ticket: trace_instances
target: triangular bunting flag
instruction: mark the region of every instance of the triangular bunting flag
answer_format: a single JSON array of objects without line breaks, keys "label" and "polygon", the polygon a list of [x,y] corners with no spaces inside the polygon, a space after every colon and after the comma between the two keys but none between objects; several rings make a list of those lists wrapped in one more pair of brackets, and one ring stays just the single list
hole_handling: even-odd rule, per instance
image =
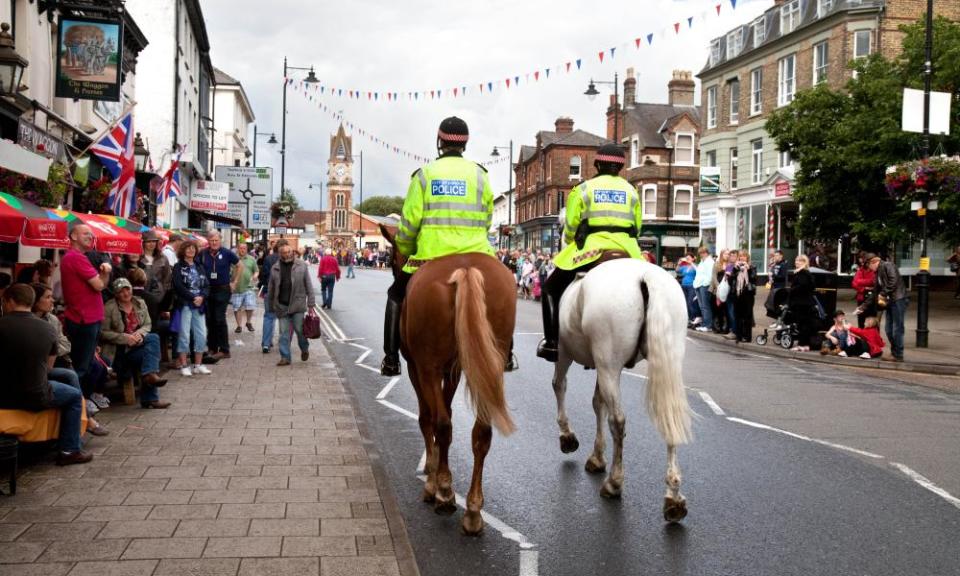
[{"label": "triangular bunting flag", "polygon": [[651,33],[647,35],[647,39],[648,45],[652,44],[652,42],[654,35],[655,34]]},{"label": "triangular bunting flag", "polygon": [[539,79],[539,71],[535,71],[534,74],[535,81],[538,81]]},{"label": "triangular bunting flag", "polygon": [[566,65],[566,71],[569,72],[570,70],[571,62],[567,62]]},{"label": "triangular bunting flag", "polygon": [[455,87],[453,90],[454,97],[457,97],[458,93],[458,88]]},{"label": "triangular bunting flag", "polygon": [[642,41],[642,38],[639,37],[635,39],[635,45],[638,50]]},{"label": "triangular bunting flag", "polygon": [[508,77],[506,80],[506,86],[509,90],[511,80]]},{"label": "triangular bunting flag", "polygon": [[515,76],[514,80],[515,84],[515,85],[519,85],[520,81],[519,76]]},{"label": "triangular bunting flag", "polygon": [[545,71],[547,80],[548,79],[549,79],[550,72],[550,68],[546,68]]},{"label": "triangular bunting flag", "polygon": [[577,59],[576,61],[577,69],[579,70],[581,67],[581,59]]},{"label": "triangular bunting flag", "polygon": [[492,82],[488,82],[488,91],[491,92],[493,91],[493,86]]},{"label": "triangular bunting flag", "polygon": [[719,15],[721,10],[721,4],[716,4],[715,8],[717,13],[717,15]]},{"label": "triangular bunting flag", "polygon": [[[604,51],[600,51],[598,54],[599,58],[599,60],[602,64],[604,57]],[[578,62],[579,64],[579,61]]]},{"label": "triangular bunting flag", "polygon": [[736,9],[737,0],[729,0],[731,1],[731,5],[733,9]]},{"label": "triangular bunting flag", "polygon": [[687,20],[688,22],[688,28],[692,28],[693,19],[692,15],[690,18],[689,16]]},{"label": "triangular bunting flag", "polygon": [[675,33],[679,33],[680,24],[681,23],[677,22],[673,25],[675,32]]},{"label": "triangular bunting flag", "polygon": [[612,47],[610,50],[610,55],[611,59],[615,57],[615,53],[616,47]]}]

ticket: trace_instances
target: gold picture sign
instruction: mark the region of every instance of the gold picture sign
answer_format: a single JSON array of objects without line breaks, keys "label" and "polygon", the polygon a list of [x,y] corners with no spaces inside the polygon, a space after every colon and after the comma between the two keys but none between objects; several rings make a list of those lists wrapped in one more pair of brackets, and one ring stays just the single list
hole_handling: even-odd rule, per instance
[{"label": "gold picture sign", "polygon": [[73,99],[119,101],[121,88],[122,38],[122,21],[69,16],[60,18],[58,30],[56,96]]}]

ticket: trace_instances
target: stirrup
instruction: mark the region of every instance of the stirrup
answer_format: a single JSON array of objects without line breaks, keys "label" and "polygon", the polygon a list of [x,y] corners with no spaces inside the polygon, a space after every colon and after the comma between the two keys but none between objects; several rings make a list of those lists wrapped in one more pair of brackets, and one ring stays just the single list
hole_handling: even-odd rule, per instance
[{"label": "stirrup", "polygon": [[389,354],[383,358],[381,365],[380,372],[381,376],[399,376],[401,373],[401,368],[399,358],[399,356],[395,354]]},{"label": "stirrup", "polygon": [[550,362],[557,362],[558,358],[558,348],[556,342],[552,342],[544,338],[538,345],[536,355]]}]

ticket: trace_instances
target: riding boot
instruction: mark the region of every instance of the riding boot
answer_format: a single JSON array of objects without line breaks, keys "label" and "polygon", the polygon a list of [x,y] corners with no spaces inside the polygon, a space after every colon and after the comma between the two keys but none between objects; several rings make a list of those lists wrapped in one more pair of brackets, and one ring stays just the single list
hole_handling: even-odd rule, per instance
[{"label": "riding boot", "polygon": [[514,342],[511,338],[510,346],[508,354],[505,365],[505,372],[511,372],[517,370],[519,367],[519,363],[517,358],[513,351],[514,349]]},{"label": "riding boot", "polygon": [[556,362],[558,357],[558,338],[559,310],[557,304],[554,300],[553,296],[548,293],[544,293],[541,298],[542,308],[542,316],[544,331],[544,337],[538,345],[537,352],[537,356],[551,362]]},{"label": "riding boot", "polygon": [[402,303],[388,298],[385,312],[384,329],[384,351],[385,355],[382,361],[380,372],[382,376],[399,376],[401,373],[401,368],[399,355],[400,343],[400,323]]}]

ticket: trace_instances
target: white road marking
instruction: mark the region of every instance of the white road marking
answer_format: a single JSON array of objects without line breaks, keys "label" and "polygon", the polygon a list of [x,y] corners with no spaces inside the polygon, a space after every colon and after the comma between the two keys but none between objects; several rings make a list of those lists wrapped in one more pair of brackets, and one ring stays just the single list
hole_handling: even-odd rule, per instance
[{"label": "white road marking", "polygon": [[375,367],[370,366],[363,364],[354,364],[358,367],[366,369],[379,375],[380,373],[380,369]]},{"label": "white road marking", "polygon": [[937,486],[925,477],[907,466],[903,464],[895,462],[890,462],[891,465],[898,469],[909,477],[915,482],[924,488],[936,494],[960,510],[960,498],[955,497],[945,490]]},{"label": "white road marking", "polygon": [[426,450],[424,450],[419,461],[416,472],[418,474],[425,472],[427,454]]},{"label": "white road marking", "polygon": [[329,325],[334,336],[338,341],[342,341],[347,338],[344,332],[328,314],[322,309],[315,307],[322,320],[325,320],[328,325]]},{"label": "white road marking", "polygon": [[415,420],[419,419],[418,415],[407,410],[393,403],[383,399],[379,399],[378,402],[387,407],[403,415]]},{"label": "white road marking", "polygon": [[377,401],[378,400],[384,399],[389,393],[394,386],[400,381],[400,377],[393,377],[389,382],[381,391],[376,397]]},{"label": "white road marking", "polygon": [[646,380],[648,377],[644,375],[624,370],[624,374],[637,378]]},{"label": "white road marking", "polygon": [[520,568],[519,572],[520,576],[536,576],[538,573],[538,552],[531,550],[522,550],[520,553]]},{"label": "white road marking", "polygon": [[780,429],[771,426],[734,417],[727,417],[728,420],[734,422],[757,428],[776,432],[799,439],[858,454],[864,456],[876,459],[883,459],[884,457],[880,455],[839,444],[833,443]]},{"label": "white road marking", "polygon": [[372,350],[368,349],[365,351],[356,359],[355,364],[362,364],[363,360],[368,356],[369,356],[372,351]]},{"label": "white road marking", "polygon": [[362,350],[369,350],[369,348],[365,346],[351,342],[347,342],[347,344],[356,348],[358,348]]},{"label": "white road marking", "polygon": [[717,416],[725,416],[725,412],[721,408],[706,391],[699,391],[699,394],[703,400]]}]

